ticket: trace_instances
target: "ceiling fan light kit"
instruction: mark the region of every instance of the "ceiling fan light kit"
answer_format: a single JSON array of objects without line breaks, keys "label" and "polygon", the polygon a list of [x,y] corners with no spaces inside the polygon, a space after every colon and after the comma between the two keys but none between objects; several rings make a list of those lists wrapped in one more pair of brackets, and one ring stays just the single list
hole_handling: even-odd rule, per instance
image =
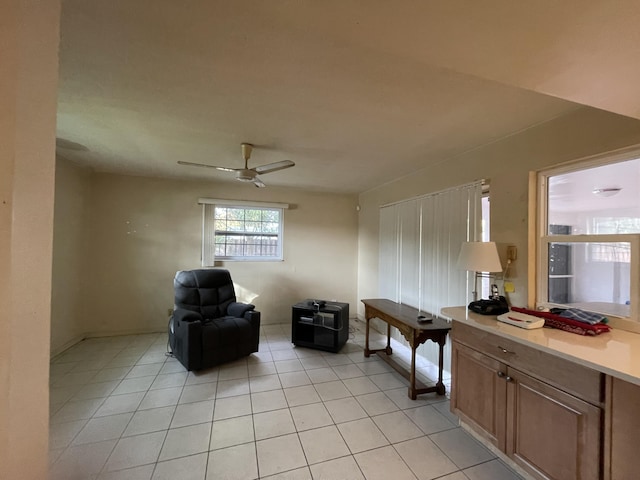
[{"label": "ceiling fan light kit", "polygon": [[242,143],[241,148],[244,161],[244,168],[235,168],[196,163],[183,161],[178,161],[178,164],[189,166],[193,166],[209,168],[213,168],[221,171],[232,172],[236,172],[235,178],[239,181],[244,182],[253,182],[256,187],[261,188],[266,186],[257,175],[261,174],[265,174],[292,167],[296,164],[289,160],[280,161],[252,168],[247,167],[253,149],[253,145],[248,143]]},{"label": "ceiling fan light kit", "polygon": [[617,195],[617,194],[623,189],[619,187],[608,187],[604,188],[593,188],[592,193],[598,196],[603,197],[609,197]]}]

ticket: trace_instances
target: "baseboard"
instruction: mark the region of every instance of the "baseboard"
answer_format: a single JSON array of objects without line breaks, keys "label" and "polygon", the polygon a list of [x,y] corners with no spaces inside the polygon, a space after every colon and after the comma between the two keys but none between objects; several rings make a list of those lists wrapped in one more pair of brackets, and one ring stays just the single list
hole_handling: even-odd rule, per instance
[{"label": "baseboard", "polygon": [[84,338],[96,338],[109,337],[131,335],[158,334],[156,333],[167,333],[167,328],[160,329],[140,329],[122,330],[106,332],[86,332]]},{"label": "baseboard", "polygon": [[134,329],[130,330],[122,330],[111,332],[86,332],[73,338],[61,346],[51,350],[50,355],[50,360],[53,361],[58,356],[65,352],[65,351],[86,339],[93,338],[112,337],[116,336],[135,335],[153,334],[162,333],[167,333],[166,329],[159,330],[157,329]]},{"label": "baseboard", "polygon": [[53,360],[59,355],[68,349],[85,339],[87,337],[84,335],[80,335],[71,339],[61,346],[51,350],[50,355],[50,359]]}]

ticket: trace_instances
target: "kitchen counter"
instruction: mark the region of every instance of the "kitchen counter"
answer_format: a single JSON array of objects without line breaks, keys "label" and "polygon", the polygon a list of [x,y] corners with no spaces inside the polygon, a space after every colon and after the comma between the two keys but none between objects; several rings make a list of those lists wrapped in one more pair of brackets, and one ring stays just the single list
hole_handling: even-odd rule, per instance
[{"label": "kitchen counter", "polygon": [[585,366],[606,374],[640,386],[640,334],[630,332],[618,329],[613,329],[609,332],[596,336],[583,336],[562,331],[557,329],[543,328],[527,330],[497,321],[496,316],[485,316],[469,312],[466,307],[445,307],[440,311],[443,316],[477,328],[509,339]]}]

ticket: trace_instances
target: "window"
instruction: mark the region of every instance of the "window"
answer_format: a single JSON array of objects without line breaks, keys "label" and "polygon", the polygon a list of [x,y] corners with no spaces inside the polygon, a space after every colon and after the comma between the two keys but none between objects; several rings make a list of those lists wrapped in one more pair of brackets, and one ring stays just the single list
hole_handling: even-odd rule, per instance
[{"label": "window", "polygon": [[638,305],[640,298],[640,198],[637,192],[637,186],[640,179],[640,153],[636,151],[603,157],[580,163],[552,169],[538,173],[539,202],[538,215],[536,295],[535,303],[540,306],[572,306],[598,312],[616,318],[638,321],[640,312]]},{"label": "window", "polygon": [[215,245],[214,252],[215,257],[223,259],[249,258],[281,258],[280,226],[281,210],[277,209],[250,207],[214,206]]},{"label": "window", "polygon": [[208,199],[200,199],[200,203],[204,204],[203,235],[203,266],[212,266],[215,260],[236,261],[279,261],[283,259],[283,250],[282,245],[284,209],[289,207],[285,204],[268,204],[264,203]]}]

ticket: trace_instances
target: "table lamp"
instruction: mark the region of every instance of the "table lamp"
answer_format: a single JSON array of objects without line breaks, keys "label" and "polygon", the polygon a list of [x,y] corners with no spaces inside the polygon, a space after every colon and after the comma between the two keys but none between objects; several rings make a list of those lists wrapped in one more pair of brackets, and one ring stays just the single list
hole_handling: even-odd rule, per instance
[{"label": "table lamp", "polygon": [[[478,278],[493,278],[492,272],[502,272],[502,268],[498,254],[495,242],[466,242],[462,244],[457,263],[458,267],[475,273],[474,282],[473,300],[478,301]],[[492,286],[492,298],[498,295],[497,291],[497,287]]]}]

